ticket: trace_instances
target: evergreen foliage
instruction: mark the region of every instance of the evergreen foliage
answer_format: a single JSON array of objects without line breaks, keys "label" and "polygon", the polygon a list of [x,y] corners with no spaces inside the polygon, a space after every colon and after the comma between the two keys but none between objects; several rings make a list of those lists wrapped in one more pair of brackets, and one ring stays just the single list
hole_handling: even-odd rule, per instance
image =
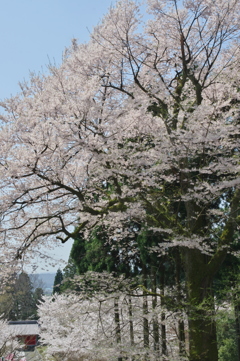
[{"label": "evergreen foliage", "polygon": [[219,361],[237,361],[239,360],[237,344],[236,336],[235,319],[234,311],[229,307],[225,310],[218,311],[217,320],[217,331],[218,339],[219,357]]},{"label": "evergreen foliage", "polygon": [[7,289],[3,290],[3,298],[5,294],[7,298],[4,305],[5,310],[4,314],[7,319],[14,321],[21,320],[34,319],[38,319],[37,311],[38,305],[42,298],[44,293],[42,288],[38,288],[34,290],[32,284],[31,280],[29,276],[26,272],[23,272],[18,275],[15,275],[15,280],[10,283]]},{"label": "evergreen foliage", "polygon": [[58,294],[61,293],[61,286],[63,279],[63,274],[61,270],[62,269],[58,269],[55,276],[53,288],[53,294],[58,293]]}]

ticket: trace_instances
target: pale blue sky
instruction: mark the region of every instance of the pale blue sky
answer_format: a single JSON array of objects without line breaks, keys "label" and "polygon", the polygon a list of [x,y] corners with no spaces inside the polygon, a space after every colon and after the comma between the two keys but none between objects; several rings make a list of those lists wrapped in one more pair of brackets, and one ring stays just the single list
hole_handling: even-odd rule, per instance
[{"label": "pale blue sky", "polygon": [[111,0],[1,0],[0,31],[1,57],[0,55],[0,100],[17,93],[19,89],[18,82],[29,78],[29,71],[34,71],[38,72],[45,69],[50,60],[60,64],[64,49],[71,44],[71,39],[76,38],[81,42],[86,42],[89,38],[89,33],[107,11],[111,4],[115,2]]},{"label": "pale blue sky", "polygon": [[[16,94],[19,90],[18,82],[29,79],[29,71],[44,72],[49,61],[60,65],[64,49],[70,45],[72,38],[77,38],[79,42],[87,42],[89,39],[89,33],[99,22],[110,6],[116,2],[113,0],[1,0],[0,31],[0,43],[1,47],[0,66],[0,100],[2,100]],[[64,247],[56,248],[54,254],[58,257],[67,260],[70,252],[72,242],[67,242]],[[56,272],[59,267],[63,268],[64,264],[59,264],[55,267],[51,266],[47,267],[49,272]],[[42,272],[40,268],[35,272]]]}]

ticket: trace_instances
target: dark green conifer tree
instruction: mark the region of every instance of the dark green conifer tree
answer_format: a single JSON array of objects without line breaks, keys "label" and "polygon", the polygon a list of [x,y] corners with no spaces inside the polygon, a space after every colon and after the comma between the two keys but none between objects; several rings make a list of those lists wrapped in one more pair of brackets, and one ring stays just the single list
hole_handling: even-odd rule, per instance
[{"label": "dark green conifer tree", "polygon": [[61,270],[59,269],[58,269],[56,274],[55,276],[53,288],[53,294],[57,293],[61,293],[61,286],[63,279],[63,275]]},{"label": "dark green conifer tree", "polygon": [[34,318],[35,311],[35,307],[33,296],[33,289],[32,284],[30,278],[27,273],[23,272],[15,278],[16,280],[12,290],[12,305],[11,309],[9,313],[9,320],[23,320],[30,319]]}]

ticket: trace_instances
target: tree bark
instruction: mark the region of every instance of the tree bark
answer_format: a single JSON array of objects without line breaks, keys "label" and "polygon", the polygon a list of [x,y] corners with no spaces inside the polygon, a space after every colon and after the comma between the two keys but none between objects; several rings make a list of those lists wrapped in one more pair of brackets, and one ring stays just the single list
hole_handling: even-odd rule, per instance
[{"label": "tree bark", "polygon": [[[119,306],[118,301],[118,297],[115,297],[114,300],[114,313],[115,329],[115,333],[116,341],[118,345],[121,344],[121,332],[120,321]],[[121,356],[119,358],[118,356],[118,361],[122,361],[123,360]]]},{"label": "tree bark", "polygon": [[[153,336],[154,346],[154,350],[156,357],[156,359],[159,359],[160,342],[159,337],[159,327],[158,318],[157,314],[154,314],[153,319]],[[156,271],[155,273],[153,267],[151,271],[152,275],[152,290],[153,294],[152,299],[152,306],[153,312],[155,312],[157,305],[157,294],[156,296],[157,290],[157,280]]]},{"label": "tree bark", "polygon": [[207,256],[201,253],[201,251],[196,249],[189,249],[187,248],[182,251],[184,262],[186,278],[186,284],[188,300],[188,312],[189,334],[189,361],[218,361],[217,339],[216,332],[214,301],[212,290],[213,275],[206,271]]},{"label": "tree bark", "polygon": [[[147,361],[149,358],[149,343],[150,345],[149,338],[149,322],[147,317],[145,316],[148,316],[148,303],[147,294],[145,290],[143,290],[143,334],[143,343],[145,350],[145,360]],[[147,289],[148,286],[147,281],[147,270],[144,264],[143,265],[143,284],[145,289]]]},{"label": "tree bark", "polygon": [[[143,291],[143,335],[144,346],[145,348],[149,348],[149,324],[148,320],[144,315],[148,315],[148,303],[147,296],[145,291]],[[143,273],[143,284],[145,288],[146,290],[147,288],[147,277],[145,268],[144,266]]]},{"label": "tree bark", "polygon": [[[166,333],[165,316],[165,312],[162,310],[161,313],[161,347],[162,355],[166,356],[167,354],[167,350]],[[161,299],[161,305],[162,309],[164,308],[164,302],[165,284],[165,269],[163,264],[161,264],[160,269],[160,292],[163,296]]]},{"label": "tree bark", "polygon": [[130,340],[131,346],[135,345],[134,344],[134,330],[132,316],[133,316],[132,307],[132,303],[131,296],[129,296],[128,299],[128,306],[129,320],[129,324]]},{"label": "tree bark", "polygon": [[[180,256],[179,249],[177,249],[175,255],[176,276],[176,278],[175,276],[177,291],[177,298],[180,309],[181,310],[183,306],[181,307],[182,300],[182,296],[181,277],[181,261]],[[179,356],[186,356],[185,334],[185,332],[184,321],[185,320],[181,319],[178,322],[178,329],[179,349]],[[183,317],[183,312],[182,315]]]},{"label": "tree bark", "polygon": [[239,304],[235,304],[234,308],[235,318],[236,331],[237,347],[238,357],[238,361],[240,361],[240,304],[238,303]]}]

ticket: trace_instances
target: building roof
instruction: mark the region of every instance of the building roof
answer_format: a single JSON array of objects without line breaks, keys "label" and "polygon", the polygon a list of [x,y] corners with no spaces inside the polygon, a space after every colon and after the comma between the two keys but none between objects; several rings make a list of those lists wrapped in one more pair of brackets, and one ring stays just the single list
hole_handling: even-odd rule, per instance
[{"label": "building roof", "polygon": [[32,321],[9,321],[8,326],[10,329],[12,334],[20,336],[27,335],[38,335],[39,333],[39,325],[36,321],[30,320]]}]

